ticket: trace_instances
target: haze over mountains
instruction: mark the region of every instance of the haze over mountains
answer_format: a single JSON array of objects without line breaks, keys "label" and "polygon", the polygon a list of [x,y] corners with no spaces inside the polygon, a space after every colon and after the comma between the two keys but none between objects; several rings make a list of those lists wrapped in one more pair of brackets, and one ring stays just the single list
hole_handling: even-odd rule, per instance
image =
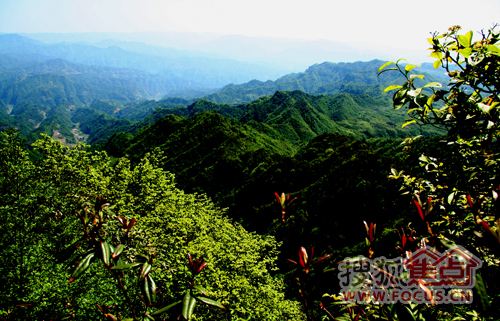
[{"label": "haze over mountains", "polygon": [[[359,43],[345,43],[328,40],[310,40],[268,37],[252,37],[241,35],[227,35],[207,33],[173,32],[143,32],[121,33],[22,33],[23,36],[46,43],[58,43],[63,42],[89,44],[96,46],[106,47],[114,45],[126,50],[135,52],[155,54],[160,50],[180,53],[184,56],[190,55],[212,57],[221,57],[259,64],[267,67],[282,69],[286,73],[303,71],[311,65],[325,61],[336,62],[343,62],[366,61],[374,59],[389,60],[395,60],[403,57],[414,63],[425,62],[428,55],[425,49],[419,50],[412,50],[398,49],[385,46],[378,46]],[[145,45],[150,45],[145,52]]]},{"label": "haze over mountains", "polygon": [[[159,115],[175,114],[185,117],[192,117],[198,112],[214,110],[226,117],[245,122],[252,120],[274,126],[291,126],[287,131],[298,144],[306,142],[302,137],[309,139],[328,131],[335,131],[360,137],[405,136],[396,127],[405,120],[398,115],[388,116],[383,110],[390,105],[388,94],[382,95],[383,88],[397,80],[397,75],[385,74],[378,78],[376,72],[385,61],[369,59],[379,54],[371,52],[361,52],[347,45],[328,41],[304,41],[287,39],[171,33],[145,33],[117,34],[83,33],[79,34],[0,34],[0,122],[18,128],[35,139],[39,132],[44,132],[69,144],[88,138],[90,143],[103,142],[120,129],[132,133],[138,130],[139,122],[151,115],[160,107],[162,111],[155,114],[153,119],[158,120]],[[425,63],[422,68],[428,81],[447,81],[444,76]],[[292,100],[284,105],[276,99],[276,92],[294,92]],[[249,109],[269,114],[265,117],[248,118]],[[332,97],[319,100],[313,96],[301,96],[299,92],[312,95],[324,95]],[[313,62],[299,72],[288,73],[309,62]],[[296,126],[308,129],[312,134],[307,134]],[[150,44],[134,41],[139,38]],[[334,62],[322,60],[329,56]],[[178,48],[166,47],[168,43]],[[86,129],[82,133],[79,126]]]}]

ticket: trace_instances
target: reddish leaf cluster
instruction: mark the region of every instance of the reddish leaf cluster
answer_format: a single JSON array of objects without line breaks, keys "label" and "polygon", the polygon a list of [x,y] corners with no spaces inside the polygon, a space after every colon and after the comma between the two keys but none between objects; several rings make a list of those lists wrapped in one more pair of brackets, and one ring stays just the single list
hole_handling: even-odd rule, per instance
[{"label": "reddish leaf cluster", "polygon": [[275,196],[277,200],[278,204],[279,203],[281,207],[282,220],[284,224],[285,223],[285,219],[286,209],[291,203],[297,199],[297,197],[294,198],[290,200],[290,194],[288,194],[282,193],[280,197],[279,194],[275,192]]},{"label": "reddish leaf cluster", "polygon": [[188,257],[190,266],[194,276],[195,276],[200,273],[203,268],[208,264],[202,260],[199,259],[193,260],[189,252],[187,255]]},{"label": "reddish leaf cluster", "polygon": [[291,263],[296,264],[300,264],[304,272],[307,274],[309,273],[312,266],[313,265],[322,261],[326,259],[332,255],[330,254],[326,255],[314,261],[312,261],[314,254],[314,247],[311,248],[311,252],[310,259],[307,252],[307,250],[303,247],[301,247],[298,254],[299,256],[299,263],[290,259],[287,260],[291,262]]}]

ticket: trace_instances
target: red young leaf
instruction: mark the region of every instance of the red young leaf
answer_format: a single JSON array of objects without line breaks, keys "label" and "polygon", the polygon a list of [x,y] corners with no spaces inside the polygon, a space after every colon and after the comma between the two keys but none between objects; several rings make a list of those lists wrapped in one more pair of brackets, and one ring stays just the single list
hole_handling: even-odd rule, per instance
[{"label": "red young leaf", "polygon": [[425,213],[426,217],[432,209],[432,198],[433,197],[429,196],[427,202],[426,215]]},{"label": "red young leaf", "polygon": [[278,193],[275,192],[275,196],[279,204],[280,203],[281,205],[281,200],[278,194]]},{"label": "red young leaf", "polygon": [[329,255],[326,255],[314,261],[313,264],[319,263],[320,262],[330,257],[332,254],[327,254]]},{"label": "red young leaf", "polygon": [[471,195],[467,195],[467,199],[470,207],[472,210],[473,206],[473,203],[470,196]]},{"label": "red young leaf", "polygon": [[416,199],[413,199],[413,203],[414,202],[416,206],[420,216],[422,220],[425,220],[422,210],[422,209],[419,203]]},{"label": "red young leaf", "polygon": [[305,248],[303,247],[301,247],[299,251],[299,262],[301,266],[302,266],[304,270],[307,270],[306,265],[307,267],[308,255]]},{"label": "red young leaf", "polygon": [[201,270],[208,264],[205,262],[200,265],[199,266],[197,269],[197,271],[198,273],[202,271]]},{"label": "red young leaf", "polygon": [[127,232],[130,231],[130,230],[133,226],[136,220],[134,217],[128,225],[126,230]]},{"label": "red young leaf", "polygon": [[117,217],[117,218],[124,228],[126,228],[128,224],[128,222],[125,217]]}]

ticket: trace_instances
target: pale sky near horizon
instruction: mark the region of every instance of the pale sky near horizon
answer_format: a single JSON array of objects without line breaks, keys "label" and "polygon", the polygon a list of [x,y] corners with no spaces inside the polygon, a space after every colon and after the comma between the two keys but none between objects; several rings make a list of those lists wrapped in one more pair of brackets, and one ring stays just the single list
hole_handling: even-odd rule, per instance
[{"label": "pale sky near horizon", "polygon": [[383,0],[379,1],[367,0],[309,0],[305,1],[259,0],[246,1],[236,0],[0,0],[0,33],[72,32],[123,32],[146,31],[179,31],[236,34],[256,36],[281,37],[312,40],[325,39],[342,42],[377,44],[412,49],[420,49],[427,44],[426,40],[433,31],[445,32],[449,26],[457,24],[468,30],[477,31],[490,28],[493,24],[500,21],[500,0]]}]

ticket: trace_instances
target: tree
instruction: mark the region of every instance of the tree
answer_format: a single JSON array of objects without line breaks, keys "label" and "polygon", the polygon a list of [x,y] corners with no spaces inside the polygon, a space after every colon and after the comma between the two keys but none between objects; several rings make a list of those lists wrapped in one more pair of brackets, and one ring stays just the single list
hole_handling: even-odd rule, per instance
[{"label": "tree", "polygon": [[[118,319],[154,317],[176,317],[181,314],[190,319],[193,314],[197,320],[230,319],[276,320],[286,318],[299,320],[303,317],[298,303],[284,299],[282,278],[270,275],[275,266],[278,243],[271,237],[264,237],[246,231],[238,224],[231,222],[220,209],[204,196],[185,193],[175,187],[173,175],[159,168],[162,153],[147,154],[133,170],[126,158],[120,159],[114,167],[110,166],[111,161],[105,152],[89,152],[83,144],[69,148],[45,135],[32,145],[41,155],[36,161],[30,161],[17,132],[8,130],[0,134],[0,225],[1,295],[0,316],[7,318],[62,319]],[[192,307],[196,301],[229,308],[229,313],[198,304],[195,310],[178,311],[182,304],[175,304],[187,296]],[[136,267],[136,276],[127,277],[126,268]],[[164,309],[173,304],[172,309]]]},{"label": "tree", "polygon": [[[474,299],[470,307],[447,305],[428,307],[424,305],[373,305],[363,308],[362,314],[359,306],[347,306],[346,315],[358,318],[376,316],[387,320],[408,318],[414,320],[418,318],[451,319],[458,317],[477,320],[496,319],[494,306],[499,305],[498,286],[500,242],[500,222],[498,198],[500,188],[499,173],[500,157],[498,141],[500,133],[500,62],[499,33],[495,31],[496,26],[489,30],[479,32],[479,40],[473,40],[473,31],[460,35],[460,26],[453,26],[444,34],[434,34],[429,39],[435,68],[444,68],[450,78],[450,83],[445,85],[433,81],[420,87],[416,83],[425,77],[414,73],[418,66],[406,63],[404,59],[387,63],[380,67],[379,74],[394,70],[405,77],[405,84],[388,86],[384,92],[395,90],[392,101],[395,109],[407,108],[410,119],[403,126],[414,124],[422,126],[433,126],[446,131],[439,148],[427,150],[419,159],[423,172],[406,173],[392,168],[390,178],[402,180],[402,190],[415,210],[414,216],[407,219],[407,224],[398,227],[400,240],[397,246],[403,257],[429,244],[442,252],[461,244],[483,261],[483,267],[476,273]],[[411,148],[416,138],[405,140],[406,148]],[[421,282],[421,288],[433,298],[430,289]]]}]

